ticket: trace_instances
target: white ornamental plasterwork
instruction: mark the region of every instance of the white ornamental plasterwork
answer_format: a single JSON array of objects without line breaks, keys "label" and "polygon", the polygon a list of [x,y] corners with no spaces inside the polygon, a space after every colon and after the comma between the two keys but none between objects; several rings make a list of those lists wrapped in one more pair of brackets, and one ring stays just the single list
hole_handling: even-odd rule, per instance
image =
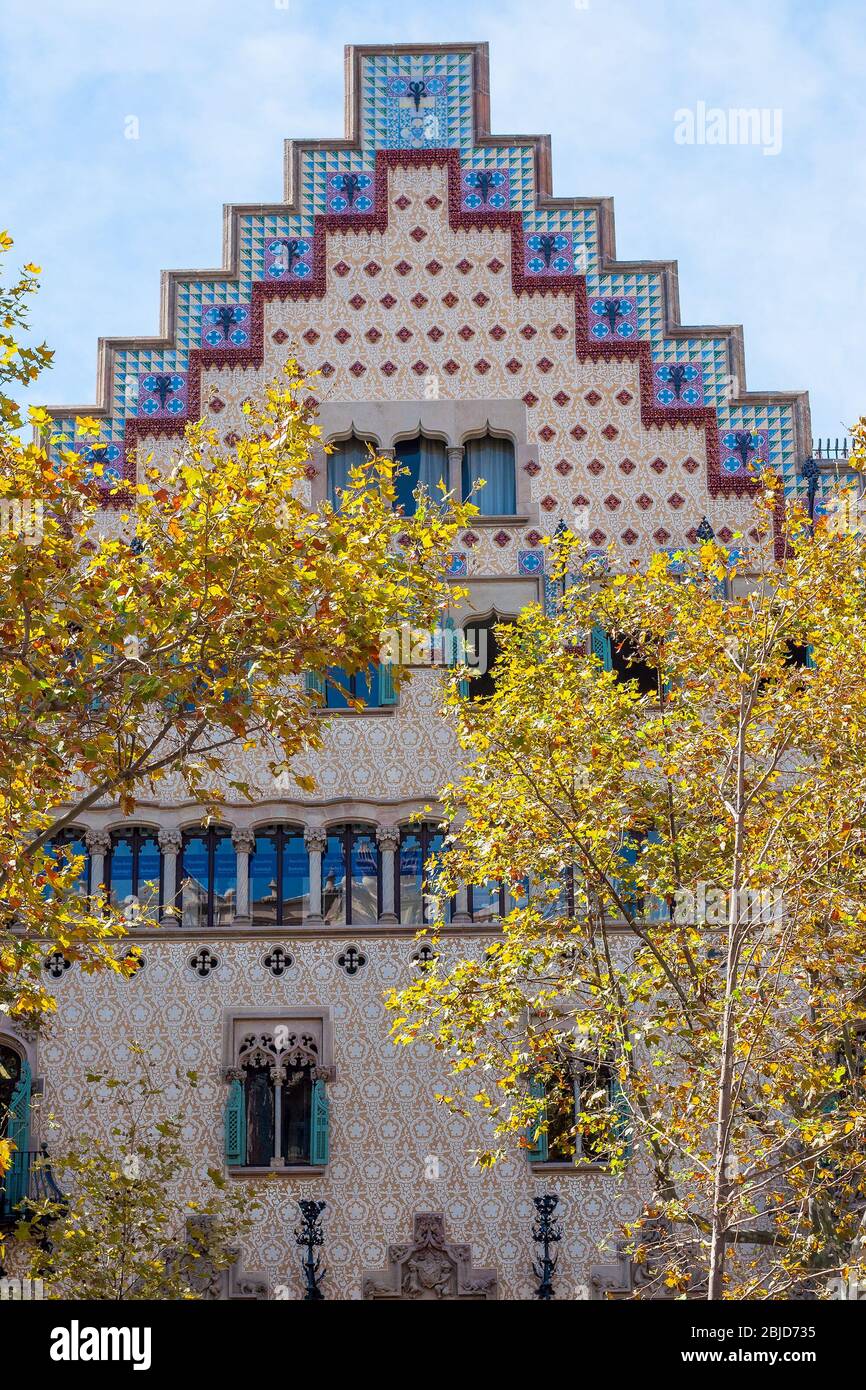
[{"label": "white ornamental plasterwork", "polygon": [[[563,1296],[584,1297],[592,1266],[613,1256],[623,1223],[634,1217],[639,1205],[637,1170],[616,1178],[601,1172],[533,1172],[517,1147],[489,1173],[475,1166],[472,1155],[491,1141],[480,1119],[452,1115],[432,1099],[446,1080],[439,1061],[428,1047],[402,1048],[390,1043],[383,992],[409,982],[413,972],[404,939],[364,938],[367,967],[350,981],[336,963],[333,939],[290,939],[295,962],[291,974],[275,979],[262,964],[263,942],[223,939],[209,943],[222,965],[205,980],[193,979],[186,968],[191,942],[148,941],[148,967],[128,982],[71,971],[55,986],[61,1005],[48,1035],[40,1044],[40,1068],[46,1085],[38,1124],[54,1153],[81,1136],[83,1125],[111,1124],[110,1106],[84,1107],[95,1088],[84,1080],[88,1071],[121,1076],[129,1071],[128,1043],[144,1045],[166,1087],[165,1109],[178,1109],[199,1171],[222,1164],[223,1107],[226,1091],[222,1068],[223,1011],[253,1007],[259,1017],[272,1010],[330,1007],[333,1015],[336,1080],[329,1085],[331,1121],[330,1161],[324,1175],[250,1179],[263,1206],[241,1247],[240,1264],[287,1288],[291,1297],[302,1297],[298,1251],[292,1236],[298,1197],[326,1200],[324,1258],[329,1298],[360,1299],[364,1273],[386,1267],[389,1247],[405,1243],[418,1212],[441,1212],[452,1238],[471,1249],[472,1265],[496,1272],[499,1298],[522,1298],[531,1295],[533,1195],[559,1193],[564,1232],[556,1281]],[[464,938],[442,943],[443,956],[484,946]],[[187,1071],[197,1072],[198,1086],[191,1092],[181,1081]],[[189,1198],[200,1195],[192,1181],[180,1190]],[[50,1114],[59,1128],[47,1128]]]}]

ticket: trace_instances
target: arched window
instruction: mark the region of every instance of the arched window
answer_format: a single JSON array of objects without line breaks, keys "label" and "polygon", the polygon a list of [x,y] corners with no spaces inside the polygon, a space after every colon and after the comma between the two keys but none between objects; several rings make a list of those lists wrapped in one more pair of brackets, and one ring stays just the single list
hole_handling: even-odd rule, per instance
[{"label": "arched window", "polygon": [[395,447],[395,460],[402,469],[407,469],[408,473],[401,473],[395,479],[396,503],[407,517],[415,514],[416,500],[413,494],[418,485],[423,485],[434,500],[441,499],[440,482],[448,488],[448,464],[446,447],[442,442],[419,435],[410,440],[400,441]]},{"label": "arched window", "polygon": [[381,912],[381,865],[379,849],[373,828],[361,824],[334,826],[328,830],[326,849],[322,859],[322,914],[326,922],[373,924],[378,922]]},{"label": "arched window", "polygon": [[148,828],[133,827],[112,832],[110,850],[106,865],[106,882],[113,905],[126,911],[128,916],[158,918],[162,899],[162,858],[156,831]]},{"label": "arched window", "polygon": [[230,831],[223,828],[211,828],[186,832],[183,836],[182,867],[179,895],[183,926],[194,929],[230,926],[235,914],[237,867],[237,858]]},{"label": "arched window", "polygon": [[474,484],[483,478],[486,485],[472,498],[482,515],[493,516],[513,515],[516,510],[516,483],[514,447],[510,440],[494,436],[489,433],[480,438],[468,440],[465,445],[462,466],[462,487],[463,501],[467,500]]},{"label": "arched window", "polygon": [[250,903],[253,925],[298,925],[309,915],[309,855],[301,829],[291,826],[275,825],[256,830],[254,850],[249,859]]},{"label": "arched window", "polygon": [[23,1198],[28,1195],[30,1152],[31,1071],[26,1057],[7,1042],[0,1040],[0,1138],[10,1140],[15,1145],[10,1169],[0,1183],[0,1216],[9,1215]]},{"label": "arched window", "polygon": [[495,612],[487,618],[468,621],[465,625],[466,662],[471,674],[467,684],[467,693],[474,698],[489,698],[495,691],[495,682],[492,670],[500,652],[495,630],[497,625],[508,621]]},{"label": "arched window", "polygon": [[321,1141],[321,1106],[325,1103],[324,1082],[315,1077],[319,1062],[319,1039],[302,1027],[290,1030],[284,1026],[268,1031],[249,1032],[240,1039],[236,1068],[240,1075],[242,1144],[233,1161],[248,1167],[267,1167],[317,1164],[327,1162],[327,1128],[323,1153]]},{"label": "arched window", "polygon": [[[400,923],[420,925],[432,921],[432,910],[427,896],[435,889],[428,866],[431,856],[440,855],[444,844],[444,836],[435,824],[425,823],[401,827],[399,853],[395,858],[396,883],[395,908]],[[445,912],[450,920],[450,906]]]},{"label": "arched window", "polygon": [[370,450],[366,441],[352,435],[350,437],[335,444],[333,452],[327,456],[327,496],[335,510],[339,510],[341,505],[340,491],[349,486],[351,470],[367,463],[370,457]]},{"label": "arched window", "polygon": [[[81,873],[74,887],[76,892],[83,894],[90,894],[91,862],[83,831],[78,829],[70,828],[61,832],[49,841],[46,848],[60,866],[66,866],[72,859],[83,857],[84,863]],[[46,896],[50,896],[52,890],[47,884],[44,891]]]}]

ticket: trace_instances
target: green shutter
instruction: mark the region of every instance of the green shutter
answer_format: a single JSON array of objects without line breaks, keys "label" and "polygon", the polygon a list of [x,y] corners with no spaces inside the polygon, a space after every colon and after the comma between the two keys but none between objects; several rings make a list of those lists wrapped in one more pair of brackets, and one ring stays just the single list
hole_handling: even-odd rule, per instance
[{"label": "green shutter", "polygon": [[604,628],[596,624],[592,627],[591,640],[591,651],[602,663],[605,671],[612,671],[612,655],[610,638]]},{"label": "green shutter", "polygon": [[378,705],[383,706],[394,705],[398,702],[393,677],[393,664],[389,661],[384,661],[379,663],[378,672]]},{"label": "green shutter", "polygon": [[[443,659],[448,667],[453,668],[461,664],[458,655],[457,630],[452,616],[447,616],[442,623],[443,633]],[[469,680],[464,678],[459,681],[459,695],[465,698],[469,693]]]},{"label": "green shutter", "polygon": [[323,705],[325,702],[325,678],[315,673],[307,672],[304,677],[304,685],[307,693],[316,693],[321,695]]},{"label": "green shutter", "polygon": [[326,1166],[329,1160],[329,1103],[325,1081],[317,1078],[312,1086],[310,1160],[311,1164],[318,1166]]},{"label": "green shutter", "polygon": [[16,1145],[12,1157],[12,1165],[6,1179],[6,1207],[11,1210],[28,1195],[30,1134],[31,1072],[28,1061],[23,1058],[20,1076],[10,1099],[7,1127],[7,1137]]},{"label": "green shutter", "polygon": [[815,664],[813,652],[813,645],[809,643],[806,647],[806,658],[805,663],[807,668],[813,669],[815,668]]},{"label": "green shutter", "polygon": [[623,1157],[627,1162],[632,1156],[632,1148],[633,1124],[631,1112],[628,1102],[617,1073],[614,1069],[611,1074],[610,1091],[610,1102],[614,1115],[614,1132],[618,1141],[625,1146]]},{"label": "green shutter", "polygon": [[230,1084],[225,1108],[224,1127],[226,1164],[230,1166],[243,1166],[246,1162],[246,1114],[244,1089],[240,1080],[234,1079]]},{"label": "green shutter", "polygon": [[[547,1162],[549,1157],[548,1133],[539,1131],[538,1127],[547,1120],[546,1105],[540,1112],[537,1121],[531,1122],[527,1129],[528,1153],[529,1162],[538,1163]],[[534,1099],[541,1100],[546,1100],[546,1089],[543,1081],[534,1077],[530,1082],[529,1087],[530,1096]]]}]

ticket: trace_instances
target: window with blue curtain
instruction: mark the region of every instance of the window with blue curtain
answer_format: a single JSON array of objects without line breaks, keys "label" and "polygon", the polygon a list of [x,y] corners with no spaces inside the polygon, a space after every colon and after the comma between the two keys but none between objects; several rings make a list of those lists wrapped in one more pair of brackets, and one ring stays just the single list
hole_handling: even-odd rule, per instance
[{"label": "window with blue curtain", "polygon": [[162,896],[162,857],[155,829],[133,827],[112,832],[110,852],[106,864],[106,883],[114,906],[138,916],[158,919]]},{"label": "window with blue curtain", "polygon": [[395,461],[408,472],[395,477],[396,503],[407,517],[415,514],[416,508],[415,490],[419,485],[423,486],[434,500],[441,499],[440,482],[448,488],[448,463],[445,443],[419,435],[412,439],[398,442],[395,447]]},{"label": "window with blue curtain", "polygon": [[236,905],[237,871],[237,857],[229,829],[212,827],[208,829],[184,833],[183,839],[181,879],[178,894],[183,926],[195,929],[230,926],[234,918]]},{"label": "window with blue curtain", "polygon": [[322,913],[326,922],[373,924],[378,922],[381,909],[380,855],[374,828],[359,824],[336,826],[328,831],[326,848],[322,858]]},{"label": "window with blue curtain", "polygon": [[336,444],[332,453],[327,455],[327,496],[335,510],[339,510],[341,505],[340,492],[349,486],[351,470],[367,463],[370,457],[370,450],[366,442],[353,435]]},{"label": "window with blue curtain", "polygon": [[249,857],[250,902],[253,925],[298,925],[309,915],[309,856],[302,830],[292,826],[273,825],[256,831],[254,852]]},{"label": "window with blue curtain", "polygon": [[[75,892],[83,895],[91,893],[91,862],[83,831],[69,828],[54,836],[46,845],[46,852],[54,858],[60,867],[66,866],[74,859],[83,858],[84,862],[80,873],[73,887]],[[43,889],[43,896],[50,898],[53,890],[47,883]]]},{"label": "window with blue curtain", "polygon": [[[401,828],[399,852],[395,859],[396,886],[395,897],[396,911],[401,924],[422,925],[433,920],[432,907],[428,900],[431,893],[435,891],[435,881],[428,866],[430,858],[441,854],[444,844],[444,837],[434,824],[424,823]],[[446,907],[446,920],[450,920],[452,907],[449,903]]]},{"label": "window with blue curtain", "polygon": [[464,501],[468,499],[474,485],[483,479],[486,484],[472,499],[479,509],[480,515],[493,516],[515,515],[516,509],[516,479],[514,446],[510,440],[487,434],[480,438],[468,440],[465,445],[462,463],[462,493]]}]

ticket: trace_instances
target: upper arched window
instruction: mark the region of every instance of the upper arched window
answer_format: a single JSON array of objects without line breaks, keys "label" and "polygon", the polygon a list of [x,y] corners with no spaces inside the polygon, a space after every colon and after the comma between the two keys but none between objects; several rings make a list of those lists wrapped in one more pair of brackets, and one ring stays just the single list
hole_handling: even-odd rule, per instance
[{"label": "upper arched window", "polygon": [[516,510],[516,484],[514,447],[511,440],[489,434],[466,442],[462,464],[462,493],[464,501],[468,499],[473,486],[483,478],[485,484],[472,499],[482,515],[491,516],[513,515]]},{"label": "upper arched window", "polygon": [[423,485],[434,500],[441,499],[442,493],[440,483],[448,487],[448,464],[446,447],[442,442],[419,435],[412,439],[401,441],[395,446],[395,460],[400,470],[395,478],[396,502],[406,516],[414,515],[416,507],[415,489]]},{"label": "upper arched window", "polygon": [[309,854],[301,828],[289,825],[275,825],[256,830],[254,850],[249,859],[250,903],[253,925],[298,925],[309,915]]},{"label": "upper arched window", "polygon": [[[430,868],[430,858],[443,854],[444,836],[436,824],[424,822],[401,827],[399,853],[395,860],[395,906],[398,917],[402,923],[420,925],[433,920],[432,905],[428,896],[435,891],[435,879]],[[446,917],[450,917],[450,907],[446,907]]]},{"label": "upper arched window", "polygon": [[331,827],[328,831],[326,848],[322,858],[322,915],[327,923],[377,923],[381,910],[381,875],[379,850],[374,829],[361,823]]},{"label": "upper arched window", "polygon": [[[71,827],[53,836],[46,846],[46,849],[58,863],[59,867],[66,867],[72,860],[81,858],[84,862],[74,889],[77,893],[86,894],[90,892],[91,862],[83,831]],[[45,896],[50,896],[52,892],[50,885],[46,885],[44,890]]]},{"label": "upper arched window", "polygon": [[510,620],[494,612],[489,617],[471,620],[465,624],[464,633],[467,666],[471,673],[466,692],[473,698],[489,698],[495,691],[493,668],[500,654],[496,631],[497,626]]},{"label": "upper arched window", "polygon": [[237,876],[237,857],[229,829],[212,827],[184,832],[183,839],[181,879],[179,894],[183,926],[196,929],[230,925],[235,915]]},{"label": "upper arched window", "polygon": [[162,857],[155,829],[132,827],[112,832],[110,852],[106,864],[106,884],[109,889],[112,903],[132,916],[158,916],[162,897]]},{"label": "upper arched window", "polygon": [[368,462],[370,455],[370,449],[366,441],[353,435],[335,444],[334,449],[327,457],[327,489],[328,499],[337,511],[341,508],[341,492],[350,485],[350,471]]}]

